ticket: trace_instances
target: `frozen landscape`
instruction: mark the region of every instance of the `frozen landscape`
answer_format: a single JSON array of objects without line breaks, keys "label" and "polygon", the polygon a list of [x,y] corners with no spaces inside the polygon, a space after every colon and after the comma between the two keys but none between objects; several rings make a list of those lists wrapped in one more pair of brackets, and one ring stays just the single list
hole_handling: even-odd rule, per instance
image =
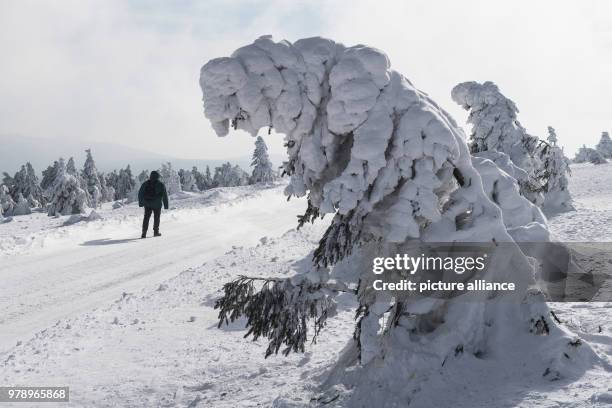
[{"label": "frozen landscape", "polygon": [[[7,60],[0,65],[0,323],[0,407],[375,408],[612,408],[612,145],[608,88],[612,89],[611,2],[596,0],[585,2],[485,2],[478,0],[427,2],[303,2],[239,0],[235,2],[54,1],[8,0],[0,3],[0,49]],[[69,400],[63,394],[48,387],[69,388]]]},{"label": "frozen landscape", "polygon": [[[0,381],[5,384],[41,384],[71,387],[71,406],[180,406],[205,407],[302,406],[334,398],[318,394],[317,388],[353,332],[355,299],[348,295],[340,297],[339,309],[315,345],[308,344],[305,354],[277,355],[264,360],[266,341],[244,339],[245,329],[241,322],[217,329],[217,311],[212,308],[223,284],[241,274],[256,276],[285,276],[300,268],[299,261],[312,251],[328,223],[324,220],[295,231],[296,216],[305,206],[304,200],[285,201],[281,186],[264,189],[252,186],[220,189],[173,198],[170,211],[163,214],[164,237],[137,241],[141,210],[134,204],[116,210],[106,207],[98,213],[103,219],[61,226],[70,217],[50,218],[43,214],[20,216],[0,226],[2,274],[4,283],[0,288],[0,306],[8,312],[1,318]],[[576,378],[552,382],[543,378],[540,368],[518,365],[514,362],[532,360],[524,353],[538,353],[538,348],[509,350],[505,355],[482,359],[464,356],[432,378],[411,403],[411,407],[451,406],[456,407],[604,407],[612,405],[612,303],[557,303],[549,305],[563,323],[594,349],[604,363],[594,365]],[[559,240],[607,241],[612,231],[612,165],[572,165],[571,190],[577,210],[550,219],[550,228]]]}]

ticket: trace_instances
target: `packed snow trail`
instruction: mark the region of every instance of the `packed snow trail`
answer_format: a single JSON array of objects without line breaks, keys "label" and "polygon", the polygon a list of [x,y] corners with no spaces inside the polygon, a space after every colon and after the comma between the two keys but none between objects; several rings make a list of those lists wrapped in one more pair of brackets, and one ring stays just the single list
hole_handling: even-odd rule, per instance
[{"label": "packed snow trail", "polygon": [[[0,273],[3,283],[0,287],[0,352],[31,336],[42,328],[52,326],[59,319],[69,317],[109,303],[124,293],[156,285],[190,267],[197,266],[220,255],[235,246],[252,246],[264,235],[278,236],[296,224],[296,215],[304,211],[305,203],[301,200],[285,201],[280,187],[259,191],[246,189],[242,196],[226,198],[207,207],[182,208],[163,212],[161,226],[162,238],[140,239],[140,218],[133,215],[128,222],[98,221],[95,228],[64,227],[78,230],[69,236],[50,240],[42,247],[23,253],[0,257]],[[132,213],[141,214],[134,203]]]}]

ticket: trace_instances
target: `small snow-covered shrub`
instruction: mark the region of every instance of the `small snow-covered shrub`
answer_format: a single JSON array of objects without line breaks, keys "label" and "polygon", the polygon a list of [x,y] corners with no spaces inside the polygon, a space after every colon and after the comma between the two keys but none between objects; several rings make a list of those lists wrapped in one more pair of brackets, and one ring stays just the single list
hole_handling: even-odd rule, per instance
[{"label": "small snow-covered shrub", "polygon": [[[346,383],[351,392],[338,400],[342,406],[362,406],[364,401],[385,401],[387,406],[405,406],[426,379],[442,369],[447,358],[465,353],[475,355],[494,349],[500,352],[520,335],[530,339],[545,325],[547,336],[539,337],[543,365],[554,377],[568,366],[558,348],[549,345],[567,343],[567,335],[551,320],[542,294],[535,290],[535,265],[522,253],[512,237],[546,239],[547,231],[544,217],[536,207],[519,194],[514,179],[489,160],[471,156],[462,131],[445,111],[398,72],[391,69],[387,56],[379,50],[362,45],[351,47],[320,38],[275,42],[267,35],[235,51],[231,57],[213,59],[202,67],[200,81],[204,97],[204,110],[218,136],[226,136],[230,128],[245,130],[255,136],[261,128],[284,134],[288,157],[283,169],[291,178],[285,193],[289,196],[307,197],[308,209],[299,219],[300,226],[329,213],[333,220],[313,253],[311,267],[290,278],[253,279],[245,276],[224,285],[224,295],[217,303],[221,323],[247,317],[247,335],[269,338],[268,353],[303,350],[307,337],[307,321],[314,321],[313,341],[334,309],[334,297],[340,292],[355,293],[359,303],[355,333],[327,384]],[[424,251],[428,242],[505,244],[507,251],[489,260],[489,266],[478,279],[515,282],[519,290],[509,295],[489,291],[470,297],[419,300],[404,292],[373,289],[372,259]],[[521,129],[509,122],[510,137],[497,137],[500,144],[508,143],[512,155],[527,169],[535,147]],[[502,160],[504,151],[493,152]]]}]

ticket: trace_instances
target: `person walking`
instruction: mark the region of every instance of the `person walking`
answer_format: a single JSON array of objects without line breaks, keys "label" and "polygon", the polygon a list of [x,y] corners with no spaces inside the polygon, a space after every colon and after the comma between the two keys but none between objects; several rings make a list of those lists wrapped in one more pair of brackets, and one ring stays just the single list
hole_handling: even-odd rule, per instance
[{"label": "person walking", "polygon": [[152,171],[148,180],[143,183],[138,192],[139,206],[145,208],[142,229],[142,233],[141,238],[146,238],[151,214],[154,216],[154,221],[153,228],[155,237],[162,236],[159,231],[161,210],[162,206],[167,210],[169,205],[167,191],[165,186],[160,180],[160,174],[156,171]]}]

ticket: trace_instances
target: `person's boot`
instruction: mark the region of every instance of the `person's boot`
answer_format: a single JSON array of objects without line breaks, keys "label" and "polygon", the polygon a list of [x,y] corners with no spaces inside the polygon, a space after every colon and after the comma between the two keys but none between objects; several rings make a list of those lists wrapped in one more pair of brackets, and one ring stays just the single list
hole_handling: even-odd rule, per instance
[{"label": "person's boot", "polygon": [[158,231],[154,231],[154,237],[160,237],[162,234]]},{"label": "person's boot", "polygon": [[146,232],[142,232],[141,237],[141,239],[145,239],[146,237]]}]

